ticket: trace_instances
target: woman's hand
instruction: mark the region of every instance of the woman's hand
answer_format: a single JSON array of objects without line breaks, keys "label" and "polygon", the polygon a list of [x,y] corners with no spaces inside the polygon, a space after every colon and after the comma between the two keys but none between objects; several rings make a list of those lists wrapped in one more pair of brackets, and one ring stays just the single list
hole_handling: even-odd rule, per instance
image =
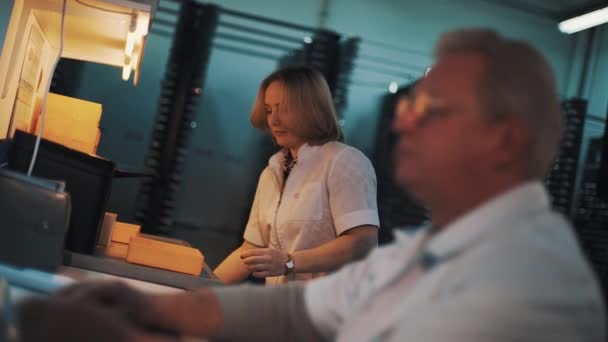
[{"label": "woman's hand", "polygon": [[241,258],[249,270],[255,277],[262,278],[272,276],[280,276],[286,274],[286,266],[285,266],[289,259],[288,254],[273,248],[255,248],[244,251],[241,255]]}]

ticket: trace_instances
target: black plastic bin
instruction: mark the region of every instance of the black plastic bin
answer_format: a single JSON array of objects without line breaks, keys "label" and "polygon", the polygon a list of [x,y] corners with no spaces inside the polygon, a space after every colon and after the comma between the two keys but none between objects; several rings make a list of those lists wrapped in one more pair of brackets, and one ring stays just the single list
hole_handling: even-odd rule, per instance
[{"label": "black plastic bin", "polygon": [[[114,174],[115,166],[113,162],[100,157],[81,152],[47,140],[41,139],[37,160],[33,171],[33,175],[51,179],[62,180],[66,182],[66,191],[70,193],[72,204],[70,226],[66,236],[65,248],[74,252],[86,254],[93,254],[97,237],[104,215],[111,190],[112,178]],[[9,169],[26,172],[29,166],[35,143],[36,136],[20,131],[16,131],[9,152]]]}]

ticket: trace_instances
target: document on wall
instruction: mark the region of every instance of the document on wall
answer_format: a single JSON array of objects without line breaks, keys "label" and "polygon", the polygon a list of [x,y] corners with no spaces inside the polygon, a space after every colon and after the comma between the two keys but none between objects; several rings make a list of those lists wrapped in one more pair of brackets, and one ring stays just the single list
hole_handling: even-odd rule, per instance
[{"label": "document on wall", "polygon": [[26,48],[25,56],[23,61],[15,103],[13,111],[13,121],[11,127],[11,136],[15,129],[23,130],[30,133],[36,126],[36,120],[41,110],[44,91],[41,86],[42,80],[45,73],[43,62],[47,57],[49,50],[47,46],[43,35],[39,27],[32,22],[32,18],[29,19],[31,23]]}]

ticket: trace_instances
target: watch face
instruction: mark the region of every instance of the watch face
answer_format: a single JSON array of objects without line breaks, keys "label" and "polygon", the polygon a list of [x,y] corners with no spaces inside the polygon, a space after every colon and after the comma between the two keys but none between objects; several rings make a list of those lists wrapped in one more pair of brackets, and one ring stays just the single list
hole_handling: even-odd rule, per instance
[{"label": "watch face", "polygon": [[292,269],[294,266],[293,260],[290,259],[286,264],[286,266],[288,269]]}]

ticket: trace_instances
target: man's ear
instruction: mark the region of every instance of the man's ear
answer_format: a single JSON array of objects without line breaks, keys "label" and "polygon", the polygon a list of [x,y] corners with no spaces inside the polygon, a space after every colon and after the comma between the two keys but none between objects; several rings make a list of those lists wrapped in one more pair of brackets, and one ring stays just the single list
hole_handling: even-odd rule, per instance
[{"label": "man's ear", "polygon": [[516,116],[509,116],[497,122],[494,130],[496,134],[492,139],[492,149],[495,160],[498,167],[502,167],[521,161],[530,152],[529,148],[531,144],[532,133],[528,124],[522,119]]}]

